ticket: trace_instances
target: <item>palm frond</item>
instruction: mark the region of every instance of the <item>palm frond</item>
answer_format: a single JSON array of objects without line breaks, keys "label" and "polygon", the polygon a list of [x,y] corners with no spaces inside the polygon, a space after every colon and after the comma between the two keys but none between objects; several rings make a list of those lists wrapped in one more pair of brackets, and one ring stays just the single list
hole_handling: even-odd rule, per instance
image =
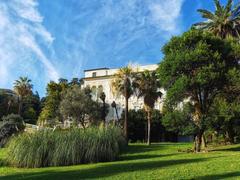
[{"label": "palm frond", "polygon": [[196,10],[201,14],[203,18],[214,20],[215,19],[215,15],[211,12],[207,10],[201,9]]},{"label": "palm frond", "polygon": [[230,12],[232,7],[233,1],[232,0],[228,0],[227,4],[225,8],[225,12],[228,13]]},{"label": "palm frond", "polygon": [[219,0],[214,0],[216,11],[222,11],[222,6],[220,4]]}]

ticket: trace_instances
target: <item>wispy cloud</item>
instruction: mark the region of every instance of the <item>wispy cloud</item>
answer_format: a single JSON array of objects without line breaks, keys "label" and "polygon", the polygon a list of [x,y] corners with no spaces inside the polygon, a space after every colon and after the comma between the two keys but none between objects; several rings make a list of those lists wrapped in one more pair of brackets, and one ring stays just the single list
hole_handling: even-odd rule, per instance
[{"label": "wispy cloud", "polygon": [[[60,75],[65,78],[80,77],[83,73],[83,69],[102,66],[115,67],[126,65],[129,61],[138,64],[158,63],[162,56],[160,50],[161,46],[173,35],[175,35],[182,31],[181,27],[182,23],[181,14],[183,0],[120,0],[116,1],[110,0],[101,0],[55,1],[51,0],[47,1],[27,0],[0,0],[0,77],[0,86],[9,86],[9,81],[12,85],[13,80],[17,78],[21,75],[28,75],[41,90],[45,89],[46,83],[51,79],[56,80]],[[51,28],[51,34],[49,31],[46,27]],[[40,6],[41,12],[38,9]]]},{"label": "wispy cloud", "polygon": [[151,18],[152,23],[153,23],[157,26],[163,31],[170,33],[177,33],[182,30],[181,29],[179,21],[181,21],[181,8],[183,4],[184,0],[171,0],[163,1],[161,0],[157,2],[153,2],[149,4],[149,8],[151,13],[150,19]]},{"label": "wispy cloud", "polygon": [[40,75],[36,73],[41,73],[42,78],[46,77],[40,81],[45,82],[50,79],[57,80],[59,76],[58,72],[53,65],[51,61],[47,56],[46,52],[42,49],[50,47],[54,39],[52,36],[43,25],[43,18],[39,12],[37,8],[38,4],[36,0],[12,0],[10,1],[0,1],[0,48],[0,71],[0,86],[7,86],[10,82],[12,83],[16,75],[27,75],[31,78],[38,77]]},{"label": "wispy cloud", "polygon": [[[160,54],[161,43],[163,43],[173,35],[179,34],[182,30],[181,25],[181,10],[184,0],[146,0],[142,1],[136,0],[121,0],[117,1],[107,0],[102,1],[94,1],[90,4],[88,1],[82,2],[79,8],[79,13],[74,19],[75,24],[79,23],[78,35],[77,36],[78,41],[70,41],[71,38],[75,39],[76,37],[69,37],[69,32],[64,32],[63,36],[68,36],[66,44],[71,43],[72,51],[69,53],[78,52],[80,55],[78,61],[85,65],[95,66],[117,66],[122,62],[122,65],[126,64],[129,60],[142,61],[138,63],[148,63],[147,59],[143,62],[147,53],[151,53],[156,50],[152,49],[154,44],[158,41],[159,45],[157,50]],[[92,10],[94,7],[94,13]]]}]

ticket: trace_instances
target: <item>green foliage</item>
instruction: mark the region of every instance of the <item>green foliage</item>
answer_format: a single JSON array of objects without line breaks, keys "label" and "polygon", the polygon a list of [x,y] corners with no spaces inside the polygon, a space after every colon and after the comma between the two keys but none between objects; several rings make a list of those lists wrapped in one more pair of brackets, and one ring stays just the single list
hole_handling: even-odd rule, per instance
[{"label": "green foliage", "polygon": [[171,132],[175,132],[178,135],[192,135],[196,134],[197,128],[194,123],[192,117],[193,110],[191,104],[189,103],[185,103],[181,108],[173,109],[166,109],[162,118],[162,123],[165,128],[169,131]]},{"label": "green foliage", "polygon": [[172,38],[170,42],[163,47],[163,51],[165,55],[164,60],[160,64],[158,71],[159,76],[160,80],[164,86],[168,91],[167,95],[169,100],[173,100],[175,102],[179,102],[188,97],[194,96],[194,89],[197,93],[202,92],[207,90],[210,93],[218,88],[222,87],[226,76],[225,75],[226,71],[235,64],[237,64],[237,57],[232,57],[232,48],[231,44],[226,41],[220,39],[210,34],[195,30],[190,31],[185,33],[181,36]]},{"label": "green foliage", "polygon": [[29,95],[23,98],[22,103],[23,103],[22,110],[22,116],[25,122],[28,123],[32,124],[36,124],[39,114],[40,114],[41,106],[40,98],[37,92],[36,93],[36,94]]},{"label": "green foliage", "polygon": [[[129,140],[132,142],[145,142],[147,138],[147,113],[142,109],[138,109],[140,110],[129,110],[129,120],[128,124],[129,132]],[[151,117],[151,138],[153,142],[157,142],[165,140],[168,141],[173,141],[174,139],[170,137],[170,136],[174,135],[173,134],[166,131],[162,124],[162,116],[159,110],[153,110]],[[121,121],[122,119],[123,121],[124,117],[124,113],[122,113]],[[123,122],[122,120],[121,122],[121,123]]]},{"label": "green foliage", "polygon": [[119,128],[114,127],[110,127],[104,128],[101,127],[97,128],[78,129],[60,130],[53,131],[51,130],[45,130],[37,131],[33,133],[24,133],[12,139],[9,144],[7,156],[9,163],[15,166],[20,167],[36,167],[57,166],[78,164],[87,163],[106,161],[112,161],[117,159],[119,155],[121,148],[126,144]]},{"label": "green foliage", "polygon": [[[21,114],[25,122],[33,124],[36,124],[36,121],[40,112],[41,106],[39,95],[37,93],[35,94],[29,94],[21,98]],[[0,93],[0,118],[5,115],[12,114],[10,113],[16,114],[18,113],[19,99],[15,93],[9,94],[11,93],[2,92],[4,93]]]},{"label": "green foliage", "polygon": [[157,75],[155,71],[147,71],[147,70],[143,72],[137,74],[134,80],[133,85],[135,89],[137,92],[138,97],[143,97],[144,101],[145,108],[146,110],[150,109],[150,110],[154,108],[154,105],[157,100],[162,96],[162,94],[159,90],[159,89],[161,86],[160,81],[159,83]]},{"label": "green foliage", "polygon": [[26,96],[30,94],[32,94],[32,90],[33,86],[31,83],[31,80],[26,77],[19,77],[19,79],[14,82],[14,90],[21,98]]},{"label": "green foliage", "polygon": [[92,100],[92,98],[83,90],[79,87],[75,87],[68,89],[64,95],[63,94],[62,100],[60,104],[60,112],[64,119],[68,119],[72,120],[77,124],[81,124],[85,129],[86,123],[92,122],[93,123],[98,121],[101,120],[101,109],[100,104]]},{"label": "green foliage", "polygon": [[193,26],[197,28],[198,29],[200,29],[209,31],[222,38],[226,38],[233,37],[239,38],[240,28],[239,21],[240,15],[240,11],[239,9],[240,5],[239,1],[233,8],[233,0],[228,0],[226,6],[220,4],[219,0],[214,0],[216,9],[215,12],[211,12],[207,10],[201,9],[197,10],[202,16],[203,18],[208,19],[203,22],[198,23]]},{"label": "green foliage", "polygon": [[181,36],[172,38],[168,44],[164,46],[163,51],[165,55],[164,60],[160,63],[158,71],[159,77],[160,80],[167,91],[167,102],[174,105],[188,98],[196,104],[202,107],[202,113],[207,113],[209,107],[216,93],[223,89],[227,80],[227,72],[237,66],[239,54],[233,54],[233,44],[237,47],[236,43],[230,43],[214,36],[210,34],[195,30],[188,31]]},{"label": "green foliage", "polygon": [[11,115],[4,116],[2,117],[2,121],[0,121],[0,147],[5,145],[8,140],[12,135],[17,133],[23,130],[24,129],[24,125],[23,118],[21,116],[14,114],[9,114]]},{"label": "green foliage", "polygon": [[59,111],[59,107],[61,100],[61,96],[63,92],[67,89],[68,85],[66,81],[67,80],[62,79],[62,81],[60,78],[61,82],[57,83],[56,83],[52,81],[47,85],[47,94],[46,98],[44,102],[44,106],[42,110],[38,119],[38,123],[41,125],[51,126],[55,124],[57,122],[55,121],[60,121],[61,119]]},{"label": "green foliage", "polygon": [[7,93],[5,92],[0,92],[0,119],[1,119],[3,115],[4,116],[12,113],[17,114],[18,110],[18,100],[16,95]]},{"label": "green foliage", "polygon": [[21,115],[22,113],[23,98],[27,96],[32,95],[32,91],[33,85],[31,84],[31,80],[26,77],[20,77],[19,79],[14,82],[14,90],[15,92],[18,96],[18,106],[19,104],[18,110],[18,114]]},{"label": "green foliage", "polygon": [[[234,40],[224,40],[209,33],[196,30],[190,30],[181,36],[172,38],[163,48],[163,52],[165,55],[164,60],[159,64],[158,73],[160,81],[163,85],[167,92],[166,101],[168,105],[174,110],[178,107],[179,103],[186,101],[191,102],[194,107],[193,119],[198,129],[197,138],[198,144],[197,151],[200,151],[199,147],[201,142],[202,136],[207,127],[207,121],[209,121],[210,108],[214,102],[214,98],[228,88],[230,81],[228,78],[230,72],[237,68],[239,72],[239,66],[238,62],[240,57],[239,50],[240,46],[238,42]],[[176,113],[174,116],[178,116]]]},{"label": "green foliage", "polygon": [[209,122],[209,127],[213,130],[221,134],[225,137],[225,142],[229,142],[232,143],[236,142],[235,138],[239,138],[240,136],[239,129],[240,131],[240,102],[237,98],[231,102],[222,95],[223,96],[218,96],[216,97],[212,106],[210,110],[210,114],[208,118],[212,120],[207,121]]},{"label": "green foliage", "polygon": [[23,124],[23,118],[20,116],[16,114],[9,114],[11,115],[3,116],[2,119],[3,122],[13,123],[18,125],[19,124]]},{"label": "green foliage", "polygon": [[155,103],[162,95],[162,94],[159,89],[160,87],[160,83],[158,79],[155,71],[150,71],[146,70],[146,71],[139,73],[136,76],[133,84],[137,92],[138,97],[142,97],[144,102],[144,108],[148,115],[147,114],[148,124],[148,138],[147,143],[150,144],[151,138],[151,118],[152,112],[154,108]]},{"label": "green foliage", "polygon": [[134,91],[133,89],[133,85],[132,85],[135,74],[131,66],[125,66],[127,67],[120,68],[118,72],[116,73],[112,82],[113,94],[114,92],[117,96],[120,95],[124,96],[127,100],[128,99],[132,96]]}]

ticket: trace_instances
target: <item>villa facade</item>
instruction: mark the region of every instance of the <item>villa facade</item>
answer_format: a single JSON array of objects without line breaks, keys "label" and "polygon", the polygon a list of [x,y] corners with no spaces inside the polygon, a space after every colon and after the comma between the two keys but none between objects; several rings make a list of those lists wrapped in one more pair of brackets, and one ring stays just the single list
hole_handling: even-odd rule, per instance
[{"label": "villa facade", "polygon": [[[117,115],[114,109],[114,108],[111,107],[111,103],[115,100],[117,107],[117,111],[120,118],[121,114],[125,107],[125,99],[123,95],[118,96],[114,95],[111,85],[114,77],[114,74],[118,72],[119,69],[101,68],[97,68],[99,69],[89,69],[84,71],[84,79],[83,77],[84,83],[83,87],[90,87],[92,91],[92,95],[93,99],[97,101],[101,101],[99,98],[100,92],[104,92],[106,96],[106,103],[110,105],[109,110],[109,112],[106,118],[106,120],[117,120]],[[129,109],[133,109],[137,110],[143,108],[143,98],[139,98],[135,95],[134,95],[130,97],[129,102]],[[152,64],[154,65],[149,65],[133,67],[133,69],[139,72],[143,72],[145,70],[153,71],[157,69],[158,65],[156,64]],[[162,108],[163,102],[163,98],[160,98],[155,104],[155,109],[161,110]],[[165,92],[162,88],[161,91],[164,95],[166,93]]]}]

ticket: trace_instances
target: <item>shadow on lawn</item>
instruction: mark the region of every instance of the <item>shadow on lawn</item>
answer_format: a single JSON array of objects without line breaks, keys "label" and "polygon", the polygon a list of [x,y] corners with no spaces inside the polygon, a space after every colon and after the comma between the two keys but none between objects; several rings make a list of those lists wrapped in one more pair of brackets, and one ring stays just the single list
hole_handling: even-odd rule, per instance
[{"label": "shadow on lawn", "polygon": [[174,143],[176,144],[171,143],[168,143],[154,144],[154,143],[150,145],[152,146],[149,146],[145,144],[132,144],[124,149],[123,151],[123,155],[124,153],[128,154],[132,154],[143,153],[153,151],[158,151],[158,152],[162,150],[169,149],[169,146],[174,145],[186,145],[186,143]]},{"label": "shadow on lawn", "polygon": [[240,172],[236,172],[238,171],[234,172],[221,174],[212,175],[200,176],[195,178],[193,178],[197,180],[197,179],[201,180],[205,180],[220,179],[229,178],[233,177],[231,178],[236,177],[240,177]]},{"label": "shadow on lawn", "polygon": [[218,149],[212,150],[215,151],[240,151],[240,147],[228,147],[230,148]]},{"label": "shadow on lawn", "polygon": [[113,164],[108,164],[108,163],[100,165],[97,167],[95,167],[87,169],[81,169],[81,166],[75,167],[80,169],[75,170],[61,169],[59,171],[53,170],[47,170],[42,172],[30,173],[19,174],[1,177],[1,179],[7,179],[5,180],[14,179],[55,179],[59,180],[64,179],[82,179],[103,178],[110,177],[122,173],[147,170],[153,170],[157,168],[162,168],[175,165],[193,163],[205,161],[209,159],[210,158],[200,158],[196,159],[190,159],[168,160],[163,160],[144,162],[127,162],[125,163],[121,162]]},{"label": "shadow on lawn", "polygon": [[149,159],[158,158],[172,156],[178,155],[177,153],[174,153],[170,154],[160,154],[162,155],[152,154],[153,155],[149,154],[139,154],[135,155],[121,156],[119,160],[119,161],[134,160],[138,160]]},{"label": "shadow on lawn", "polygon": [[138,145],[133,145],[135,144],[128,146],[127,147],[123,149],[123,154],[132,154],[143,153],[153,151],[158,151],[162,149],[162,146],[160,145],[156,145],[158,144],[154,145],[154,144],[150,146],[144,144]]}]

